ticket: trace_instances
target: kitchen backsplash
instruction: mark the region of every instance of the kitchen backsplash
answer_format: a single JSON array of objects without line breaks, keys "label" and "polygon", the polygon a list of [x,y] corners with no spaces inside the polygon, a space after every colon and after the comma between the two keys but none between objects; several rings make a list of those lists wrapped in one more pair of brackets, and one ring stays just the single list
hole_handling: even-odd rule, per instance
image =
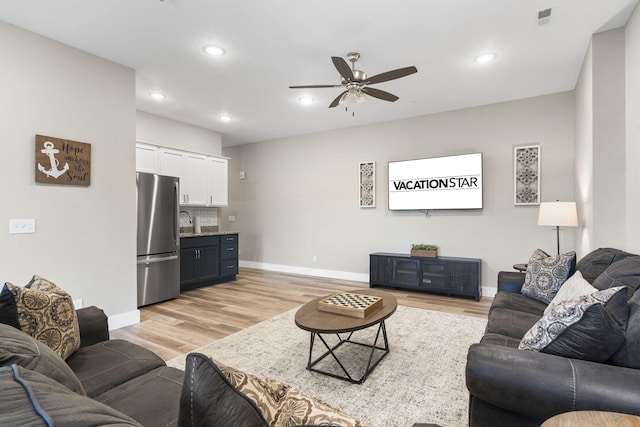
[{"label": "kitchen backsplash", "polygon": [[[180,227],[193,227],[193,222],[195,217],[199,217],[201,227],[218,227],[218,208],[196,207],[192,207],[180,206]],[[187,211],[189,215],[183,212]],[[190,221],[190,216],[191,218],[191,224]]]}]

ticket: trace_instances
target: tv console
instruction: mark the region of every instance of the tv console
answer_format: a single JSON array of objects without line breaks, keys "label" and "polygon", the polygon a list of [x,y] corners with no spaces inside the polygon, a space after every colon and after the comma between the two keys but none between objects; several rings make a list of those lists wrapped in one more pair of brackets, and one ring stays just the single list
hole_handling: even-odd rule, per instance
[{"label": "tv console", "polygon": [[395,288],[454,296],[472,298],[479,302],[482,293],[481,282],[481,268],[482,260],[474,258],[440,257],[433,258],[413,257],[407,254],[387,253],[378,252],[370,255],[370,288],[378,287]]}]

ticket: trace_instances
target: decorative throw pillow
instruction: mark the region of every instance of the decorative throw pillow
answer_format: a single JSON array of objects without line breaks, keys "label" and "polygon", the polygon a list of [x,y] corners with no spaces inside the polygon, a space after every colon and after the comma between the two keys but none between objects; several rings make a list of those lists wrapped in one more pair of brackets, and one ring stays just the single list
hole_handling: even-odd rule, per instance
[{"label": "decorative throw pillow", "polygon": [[309,397],[294,388],[276,381],[244,373],[219,363],[200,353],[189,353],[186,360],[184,380],[180,406],[179,425],[205,425],[210,420],[215,420],[220,425],[240,425],[250,427],[316,425],[362,427],[360,422],[323,402]]},{"label": "decorative throw pillow", "polygon": [[307,396],[300,391],[290,386],[274,380],[245,373],[226,366],[212,359],[232,385],[254,402],[268,423],[273,426],[321,425],[362,427],[361,423],[357,420],[321,401]]},{"label": "decorative throw pillow", "polygon": [[622,305],[626,306],[626,287],[615,287],[572,299],[563,301],[556,304],[524,335],[518,348],[522,350],[534,350],[566,357],[599,362],[603,362],[610,358],[624,342],[625,338],[624,327],[618,323],[609,311],[617,312]]},{"label": "decorative throw pillow", "polygon": [[0,323],[9,325],[15,328],[20,329],[20,325],[18,319],[16,302],[15,301],[14,296],[5,284],[0,292]]},{"label": "decorative throw pillow", "polygon": [[562,301],[572,299],[578,297],[592,294],[598,290],[582,277],[581,271],[576,271],[560,288],[557,293],[544,311],[544,314],[551,310],[554,305]]},{"label": "decorative throw pillow", "polygon": [[575,261],[576,255],[574,251],[555,256],[550,256],[540,249],[536,249],[529,260],[525,276],[525,280],[521,292],[524,295],[547,304],[551,302],[553,298],[562,285],[575,270]]},{"label": "decorative throw pillow", "polygon": [[19,323],[22,330],[48,346],[65,359],[80,347],[80,337],[77,317],[71,297],[63,290],[51,282],[35,275],[31,282],[24,288],[9,283],[5,285],[13,295],[16,303]]}]

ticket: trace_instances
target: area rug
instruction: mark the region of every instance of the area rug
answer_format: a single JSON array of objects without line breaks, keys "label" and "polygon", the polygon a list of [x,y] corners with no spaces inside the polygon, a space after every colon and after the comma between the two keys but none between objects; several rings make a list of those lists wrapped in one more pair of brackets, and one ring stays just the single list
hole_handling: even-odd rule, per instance
[{"label": "area rug", "polygon": [[[320,399],[359,419],[368,427],[409,427],[414,423],[435,423],[445,427],[467,426],[468,420],[468,392],[465,385],[465,370],[467,349],[471,344],[479,341],[486,325],[485,319],[400,306],[386,322],[390,352],[362,384],[358,385],[306,370],[309,353],[310,334],[298,328],[294,323],[295,309],[255,325],[196,350],[232,367],[257,375],[268,377],[294,386],[309,395]],[[376,327],[356,332],[353,338],[364,342],[375,337]],[[166,362],[170,366],[184,369],[185,355]]]}]

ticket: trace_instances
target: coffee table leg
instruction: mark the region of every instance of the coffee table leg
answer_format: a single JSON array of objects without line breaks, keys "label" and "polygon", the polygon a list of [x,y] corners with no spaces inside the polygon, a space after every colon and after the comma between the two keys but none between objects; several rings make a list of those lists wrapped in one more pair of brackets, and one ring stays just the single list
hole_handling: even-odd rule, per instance
[{"label": "coffee table leg", "polygon": [[[367,344],[350,340],[353,332],[344,340],[337,334],[339,342],[332,347],[324,339],[321,334],[313,332],[311,334],[309,356],[307,368],[308,370],[316,372],[336,378],[346,380],[352,383],[361,384],[380,362],[389,352],[388,340],[384,320],[380,324],[373,344]],[[371,348],[371,352],[369,356],[367,365],[362,377],[357,380],[353,379],[338,357],[334,352],[338,347],[347,342],[349,343]],[[344,376],[321,370],[314,368],[315,365],[329,355],[331,355],[345,374]],[[313,348],[316,334],[320,339],[327,351],[316,359],[312,361]],[[376,349],[384,351],[382,355],[372,364],[374,354]],[[378,343],[381,331],[383,339],[383,347],[379,347]]]}]

